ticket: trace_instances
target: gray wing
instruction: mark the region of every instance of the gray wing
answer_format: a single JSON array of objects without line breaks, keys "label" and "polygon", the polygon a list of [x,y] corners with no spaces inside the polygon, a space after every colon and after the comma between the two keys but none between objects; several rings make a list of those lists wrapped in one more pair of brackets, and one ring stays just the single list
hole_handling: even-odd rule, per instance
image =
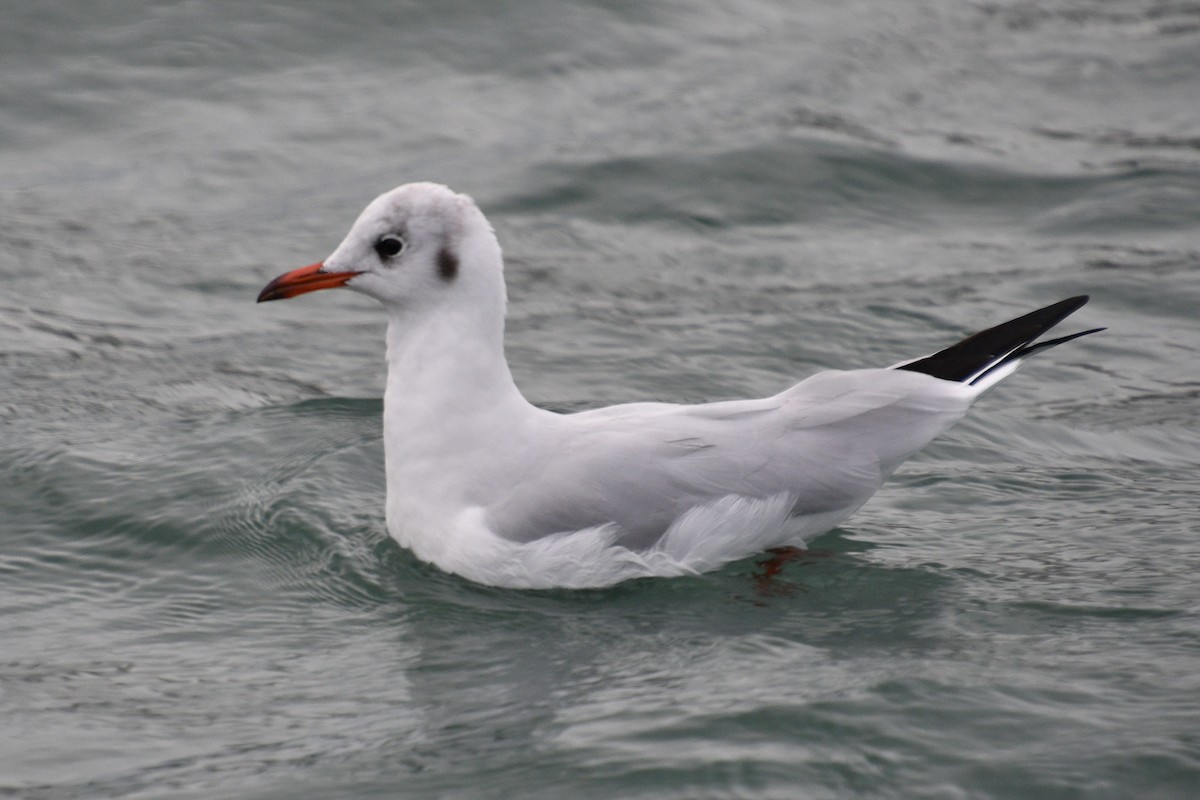
[{"label": "gray wing", "polygon": [[966,386],[909,371],[876,369],[821,373],[772,398],[701,405],[632,404],[549,418],[537,466],[513,489],[487,506],[491,529],[513,541],[530,541],[552,534],[603,525],[619,526],[618,542],[637,549],[652,545],[682,513],[725,497],[768,498],[784,494],[794,498],[793,515],[853,512],[877,490],[884,480],[902,461],[962,417],[977,392]]}]

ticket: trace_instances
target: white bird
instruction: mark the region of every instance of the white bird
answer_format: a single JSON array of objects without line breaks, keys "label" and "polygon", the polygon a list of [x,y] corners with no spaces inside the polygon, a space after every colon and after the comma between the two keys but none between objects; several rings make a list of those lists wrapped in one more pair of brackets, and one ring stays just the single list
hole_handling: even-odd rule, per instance
[{"label": "white bird", "polygon": [[1086,296],[1071,298],[972,336],[939,353],[886,368],[821,372],[769,398],[690,405],[636,402],[563,415],[530,405],[515,385],[503,349],[506,297],[501,250],[492,227],[471,198],[434,183],[412,183],[383,194],[368,205],[337,249],[323,261],[280,275],[261,291],[259,303],[341,285],[381,300],[387,315],[387,378],[383,413],[386,472],[386,525],[391,536],[422,559],[481,584],[518,588],[602,587],[635,577],[696,574],[772,548],[795,547],[838,524],[862,506],[901,462],[959,420],[979,395],[1013,372],[1029,354],[1095,330],[1034,344],[1034,340],[1088,301]]}]

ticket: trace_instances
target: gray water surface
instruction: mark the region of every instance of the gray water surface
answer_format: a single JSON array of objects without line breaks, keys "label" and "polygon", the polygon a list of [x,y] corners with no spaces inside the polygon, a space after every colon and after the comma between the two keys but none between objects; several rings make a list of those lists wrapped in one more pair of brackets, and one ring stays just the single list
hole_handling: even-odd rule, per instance
[{"label": "gray water surface", "polygon": [[[1186,798],[1200,786],[1200,492],[1200,7],[1171,1],[564,3],[517,0],[503,3],[26,3],[5,10],[0,38],[0,797],[29,798]],[[606,591],[526,593],[480,588],[420,563],[385,535],[381,460],[382,316],[371,300],[343,291],[255,307],[256,291],[275,274],[325,257],[375,194],[410,180],[436,180],[473,195],[495,225],[509,262],[509,361],[531,401],[565,411],[630,400],[701,401],[770,394],[821,368],[880,366],[935,350],[972,331],[1075,293],[1094,298],[1071,323],[1110,330],[1043,355],[985,398],[965,422],[909,462],[867,507],[764,587],[753,559],[698,578],[633,582]]]}]

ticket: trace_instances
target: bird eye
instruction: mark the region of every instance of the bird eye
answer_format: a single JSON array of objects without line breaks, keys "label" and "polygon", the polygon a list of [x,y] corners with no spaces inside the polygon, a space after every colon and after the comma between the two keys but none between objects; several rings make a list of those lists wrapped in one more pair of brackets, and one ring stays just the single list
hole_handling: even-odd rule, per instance
[{"label": "bird eye", "polygon": [[373,247],[381,259],[385,259],[394,257],[400,254],[403,250],[405,246],[404,240],[398,236],[389,234],[379,238]]}]

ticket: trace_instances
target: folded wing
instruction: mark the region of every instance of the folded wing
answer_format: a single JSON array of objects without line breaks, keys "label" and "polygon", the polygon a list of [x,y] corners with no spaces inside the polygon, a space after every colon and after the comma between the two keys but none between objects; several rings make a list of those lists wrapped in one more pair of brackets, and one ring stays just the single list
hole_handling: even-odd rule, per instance
[{"label": "folded wing", "polygon": [[562,417],[547,465],[487,510],[494,531],[514,541],[528,541],[549,535],[605,525],[617,526],[616,542],[635,549],[651,548],[683,513],[732,497],[763,500],[785,496],[792,516],[819,515],[844,518],[862,505],[903,460],[959,419],[976,393],[964,386],[912,372],[880,369],[821,373],[772,398],[691,406],[632,404]]}]

